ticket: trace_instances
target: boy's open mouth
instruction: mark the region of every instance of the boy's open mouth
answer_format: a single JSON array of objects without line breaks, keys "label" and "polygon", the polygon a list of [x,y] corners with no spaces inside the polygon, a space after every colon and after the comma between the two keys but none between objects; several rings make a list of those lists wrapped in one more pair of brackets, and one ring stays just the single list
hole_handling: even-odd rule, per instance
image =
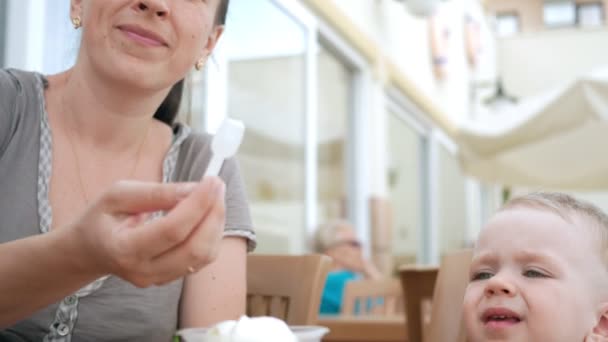
[{"label": "boy's open mouth", "polygon": [[495,316],[490,316],[484,319],[484,322],[487,323],[491,321],[503,321],[512,322],[516,323],[522,321],[517,317],[509,316],[497,315],[493,315]]},{"label": "boy's open mouth", "polygon": [[513,324],[521,322],[521,317],[516,313],[508,309],[502,308],[493,308],[485,311],[482,316],[482,320],[484,324],[493,323],[498,323]]}]

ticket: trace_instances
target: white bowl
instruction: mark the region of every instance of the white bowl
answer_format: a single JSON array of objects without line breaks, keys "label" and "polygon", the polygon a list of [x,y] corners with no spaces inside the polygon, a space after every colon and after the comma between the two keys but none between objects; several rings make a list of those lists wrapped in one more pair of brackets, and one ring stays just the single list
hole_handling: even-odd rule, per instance
[{"label": "white bowl", "polygon": [[[299,342],[321,342],[323,336],[329,332],[328,328],[320,326],[289,326],[290,330],[295,334]],[[206,342],[206,336],[207,328],[189,328],[176,331],[176,335],[180,337],[183,342]]]},{"label": "white bowl", "polygon": [[295,334],[299,342],[321,342],[324,335],[325,335],[329,332],[328,328],[321,326],[289,326],[290,330]]}]

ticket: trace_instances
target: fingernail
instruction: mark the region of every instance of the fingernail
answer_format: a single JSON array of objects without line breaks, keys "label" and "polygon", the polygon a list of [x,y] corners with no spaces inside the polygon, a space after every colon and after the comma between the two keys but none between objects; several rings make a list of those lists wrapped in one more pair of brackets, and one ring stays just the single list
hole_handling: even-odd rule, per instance
[{"label": "fingernail", "polygon": [[176,194],[179,201],[180,200],[188,196],[195,188],[197,183],[185,183],[179,185],[176,190]]}]

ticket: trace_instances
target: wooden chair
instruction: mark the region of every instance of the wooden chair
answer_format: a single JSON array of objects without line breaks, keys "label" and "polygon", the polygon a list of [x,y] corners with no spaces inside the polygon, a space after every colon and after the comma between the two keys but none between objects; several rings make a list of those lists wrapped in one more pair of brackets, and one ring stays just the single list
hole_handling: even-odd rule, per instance
[{"label": "wooden chair", "polygon": [[291,325],[312,325],[316,323],[319,309],[321,296],[327,275],[331,265],[331,259],[323,255],[257,255],[253,254],[248,256],[247,265],[247,316],[273,316],[284,320]]},{"label": "wooden chair", "polygon": [[[472,250],[462,250],[445,255],[438,270],[434,268],[406,267],[399,269],[406,303],[407,327],[410,341],[439,342],[465,342],[466,338],[462,313],[462,305],[465,291],[469,281],[469,271],[472,255]],[[423,318],[424,314],[422,308],[424,301],[432,298],[429,321],[426,325]]]},{"label": "wooden chair", "polygon": [[348,282],[345,287],[341,312],[342,315],[375,316],[401,316],[404,314],[403,309],[403,291],[399,279],[381,279],[379,280],[358,280]]},{"label": "wooden chair", "polygon": [[405,310],[407,321],[408,341],[412,341],[423,342],[423,327],[428,327],[430,319],[430,307],[429,303],[432,298],[436,282],[439,269],[436,267],[429,267],[413,265],[408,265],[400,268],[400,275],[404,296]]}]

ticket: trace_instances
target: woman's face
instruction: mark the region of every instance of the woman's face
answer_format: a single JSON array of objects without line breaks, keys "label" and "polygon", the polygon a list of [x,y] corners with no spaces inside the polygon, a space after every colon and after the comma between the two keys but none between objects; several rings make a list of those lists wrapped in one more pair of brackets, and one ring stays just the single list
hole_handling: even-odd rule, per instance
[{"label": "woman's face", "polygon": [[363,257],[361,245],[353,229],[349,227],[343,227],[337,230],[334,243],[327,249],[326,254],[332,257],[336,263],[349,270],[358,272],[362,271],[363,265]]},{"label": "woman's face", "polygon": [[221,34],[223,27],[215,25],[215,17],[220,0],[72,0],[71,17],[81,17],[83,36],[78,62],[110,80],[123,82],[147,90],[160,90],[170,86],[183,77],[199,59],[208,57]]}]

